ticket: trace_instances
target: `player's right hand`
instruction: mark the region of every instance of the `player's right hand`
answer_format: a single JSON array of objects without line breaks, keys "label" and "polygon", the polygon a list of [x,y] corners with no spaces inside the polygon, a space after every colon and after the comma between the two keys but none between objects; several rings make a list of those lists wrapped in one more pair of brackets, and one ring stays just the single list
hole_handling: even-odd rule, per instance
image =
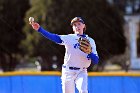
[{"label": "player's right hand", "polygon": [[35,30],[37,30],[41,27],[40,26],[36,21],[35,23],[34,17],[29,17],[29,24],[33,26],[31,27]]},{"label": "player's right hand", "polygon": [[31,24],[33,29],[36,30],[37,30],[41,27],[40,26],[38,23],[34,22],[31,22],[33,23]]}]

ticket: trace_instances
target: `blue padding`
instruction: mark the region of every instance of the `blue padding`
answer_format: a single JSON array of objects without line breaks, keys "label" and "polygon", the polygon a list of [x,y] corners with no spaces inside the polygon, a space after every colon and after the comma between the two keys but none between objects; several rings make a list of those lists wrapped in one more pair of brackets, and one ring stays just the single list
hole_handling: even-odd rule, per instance
[{"label": "blue padding", "polygon": [[11,76],[10,78],[9,76],[10,82],[10,83],[12,90],[11,88],[11,93],[24,93],[24,86],[22,81],[22,79],[23,81],[22,76]]},{"label": "blue padding", "polygon": [[124,77],[123,85],[124,91],[124,93],[140,93],[140,77]]},{"label": "blue padding", "polygon": [[57,79],[59,78],[55,76],[35,76],[37,77],[33,76],[24,76],[23,78],[24,92],[25,93],[62,93],[61,90],[60,86],[59,88],[60,85],[58,84],[62,84],[61,83],[59,79],[61,78]]},{"label": "blue padding", "polygon": [[[0,77],[0,93],[62,93],[61,85],[61,81],[60,76],[47,76],[43,75],[39,76],[32,76],[26,75],[28,76],[4,76]],[[88,79],[88,85],[89,93],[140,93],[140,77],[126,76],[92,76],[91,78],[91,75]],[[78,93],[77,89],[76,92],[77,93]]]},{"label": "blue padding", "polygon": [[11,80],[10,81],[9,77],[0,77],[0,93],[11,93],[12,87],[10,84]]},{"label": "blue padding", "polygon": [[121,93],[122,87],[122,77],[93,77],[95,78],[91,77],[89,78],[91,78],[89,83],[90,85],[89,91],[92,93]]}]

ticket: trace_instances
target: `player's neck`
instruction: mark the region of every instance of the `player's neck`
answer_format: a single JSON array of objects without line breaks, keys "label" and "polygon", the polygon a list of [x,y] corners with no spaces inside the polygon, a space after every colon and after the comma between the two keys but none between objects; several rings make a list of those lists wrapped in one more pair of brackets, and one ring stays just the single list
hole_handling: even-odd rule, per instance
[{"label": "player's neck", "polygon": [[79,33],[81,32],[75,32],[75,34],[79,35],[83,35],[84,33],[83,32]]}]

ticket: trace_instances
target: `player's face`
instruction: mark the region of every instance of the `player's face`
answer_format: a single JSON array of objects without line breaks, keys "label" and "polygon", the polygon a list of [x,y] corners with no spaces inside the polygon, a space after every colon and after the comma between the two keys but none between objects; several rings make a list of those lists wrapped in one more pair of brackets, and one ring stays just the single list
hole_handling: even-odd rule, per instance
[{"label": "player's face", "polygon": [[84,24],[80,22],[76,22],[72,24],[74,25],[72,27],[75,34],[79,34],[82,35],[83,33],[83,29],[85,28],[85,24]]}]

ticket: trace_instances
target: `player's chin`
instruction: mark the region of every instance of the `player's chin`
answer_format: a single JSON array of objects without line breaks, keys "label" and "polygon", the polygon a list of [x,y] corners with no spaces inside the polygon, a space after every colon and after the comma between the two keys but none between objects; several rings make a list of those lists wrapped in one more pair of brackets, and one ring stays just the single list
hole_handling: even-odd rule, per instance
[{"label": "player's chin", "polygon": [[72,31],[76,34],[79,34],[79,31]]}]

